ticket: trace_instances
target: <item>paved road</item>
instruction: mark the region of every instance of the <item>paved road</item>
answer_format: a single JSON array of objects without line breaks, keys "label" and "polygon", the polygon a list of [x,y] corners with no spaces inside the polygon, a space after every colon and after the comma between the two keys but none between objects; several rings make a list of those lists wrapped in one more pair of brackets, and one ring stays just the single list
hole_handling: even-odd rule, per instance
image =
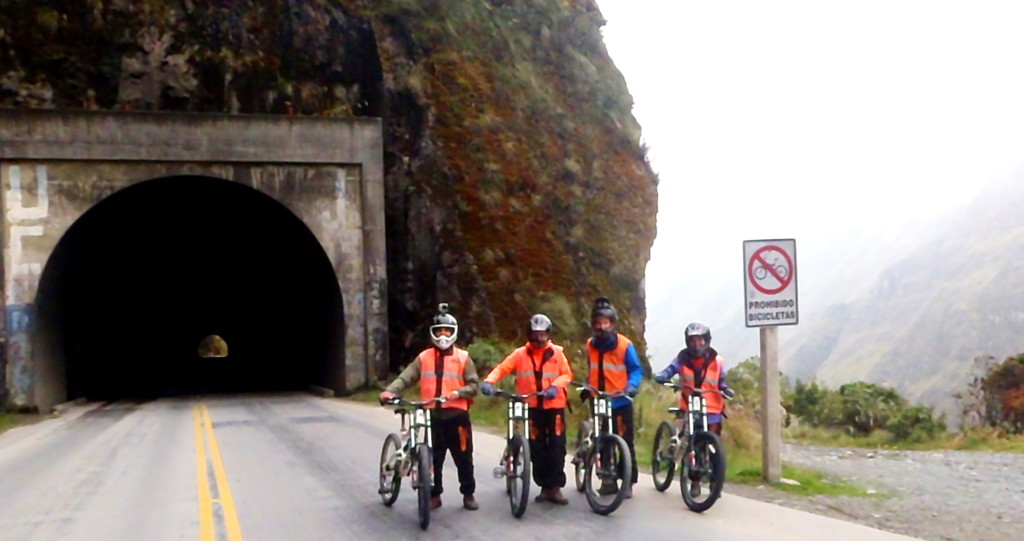
[{"label": "paved road", "polygon": [[[380,445],[386,433],[397,427],[397,419],[385,408],[301,395],[178,399],[71,408],[63,417],[0,435],[0,540],[265,540],[410,539],[491,540],[508,537],[510,531],[546,539],[615,538],[683,535],[691,541],[822,539],[864,541],[910,539],[861,526],[726,494],[711,510],[701,516],[685,510],[677,490],[658,494],[644,475],[634,497],[608,518],[593,514],[580,494],[568,489],[569,507],[532,504],[521,521],[510,516],[502,482],[489,476],[503,446],[502,438],[479,432],[475,433],[479,512],[462,510],[455,484],[449,484],[444,507],[434,513],[427,533],[417,529],[414,493],[405,486],[394,508],[383,507],[375,491]],[[446,482],[454,482],[454,468],[446,468]]]}]

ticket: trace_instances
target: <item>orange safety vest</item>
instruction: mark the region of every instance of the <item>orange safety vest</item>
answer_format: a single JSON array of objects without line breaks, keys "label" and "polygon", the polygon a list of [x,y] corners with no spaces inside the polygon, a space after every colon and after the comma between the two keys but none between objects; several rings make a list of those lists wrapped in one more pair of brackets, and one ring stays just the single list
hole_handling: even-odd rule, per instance
[{"label": "orange safety vest", "polygon": [[[724,361],[720,355],[710,361],[704,360],[708,364],[702,384],[700,389],[718,391]],[[717,391],[703,394],[705,399],[707,412],[717,414],[722,412],[724,408],[724,398]],[[680,370],[681,385],[695,386],[695,373],[686,363],[681,363]],[[687,400],[690,394],[689,390],[684,388],[681,394],[681,409],[689,409]]]},{"label": "orange safety vest", "polygon": [[[451,354],[443,355],[443,363],[438,367],[436,361],[443,354],[436,348],[430,348],[421,352],[419,356],[420,366],[420,392],[421,400],[425,401],[437,397],[446,397],[465,385],[463,374],[469,358],[468,351],[453,346]],[[444,402],[441,407],[469,410],[470,401],[464,397]],[[428,407],[433,408],[437,404],[432,404]]]},{"label": "orange safety vest", "polygon": [[567,401],[567,393],[565,388],[572,379],[572,372],[562,347],[549,342],[548,346],[538,351],[528,345],[519,347],[492,370],[484,380],[493,384],[514,371],[516,376],[516,388],[518,394],[527,394],[544,390],[553,385],[560,388],[556,398],[539,400],[537,396],[527,399],[528,406],[536,408],[549,409],[565,408]]},{"label": "orange safety vest", "polygon": [[[587,340],[589,365],[588,385],[611,393],[625,390],[628,383],[628,374],[626,362],[626,352],[632,342],[621,334],[617,334],[617,349],[604,353],[598,351],[592,344],[592,338]],[[603,371],[604,380],[603,390],[601,385],[601,377]]]}]

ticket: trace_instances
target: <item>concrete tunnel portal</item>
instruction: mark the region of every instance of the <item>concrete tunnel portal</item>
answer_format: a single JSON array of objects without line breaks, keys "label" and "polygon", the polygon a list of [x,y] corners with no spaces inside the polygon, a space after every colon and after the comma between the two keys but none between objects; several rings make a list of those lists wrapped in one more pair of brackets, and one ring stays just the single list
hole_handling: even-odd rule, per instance
[{"label": "concrete tunnel portal", "polygon": [[[243,184],[209,177],[179,176],[148,180],[113,193],[81,216],[59,241],[43,270],[36,299],[36,350],[42,353],[39,361],[50,365],[40,371],[64,379],[67,399],[81,398],[107,400],[192,394],[305,390],[311,385],[321,385],[345,363],[345,326],[341,292],[332,264],[314,235],[297,216],[275,199]],[[200,344],[210,336],[220,336],[227,345],[227,356],[201,357]]]}]

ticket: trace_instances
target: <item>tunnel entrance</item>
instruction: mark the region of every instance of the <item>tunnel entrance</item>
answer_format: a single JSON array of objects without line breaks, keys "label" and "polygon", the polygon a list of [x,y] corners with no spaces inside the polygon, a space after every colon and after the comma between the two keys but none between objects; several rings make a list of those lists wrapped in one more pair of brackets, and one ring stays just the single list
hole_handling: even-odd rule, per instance
[{"label": "tunnel entrance", "polygon": [[[36,298],[37,322],[35,345],[41,377],[63,379],[67,399],[83,398],[105,400],[191,394],[307,390],[310,384],[344,388],[344,328],[341,293],[333,266],[315,237],[302,221],[275,199],[243,184],[208,177],[182,176],[149,180],[120,191],[100,202],[77,220],[58,243],[44,269]],[[224,355],[201,356],[198,346],[209,336],[217,336],[230,346]]]}]

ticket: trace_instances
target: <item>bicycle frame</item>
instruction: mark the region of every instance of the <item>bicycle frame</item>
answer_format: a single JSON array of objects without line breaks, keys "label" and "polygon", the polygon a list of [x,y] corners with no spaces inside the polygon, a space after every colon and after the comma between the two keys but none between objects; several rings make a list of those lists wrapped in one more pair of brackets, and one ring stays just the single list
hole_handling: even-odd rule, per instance
[{"label": "bicycle frame", "polygon": [[[432,449],[432,436],[431,432],[432,416],[432,408],[425,407],[432,403],[442,404],[446,399],[438,398],[422,402],[415,402],[397,398],[387,404],[401,406],[396,412],[401,418],[401,424],[399,434],[403,444],[396,454],[395,461],[399,468],[401,477],[408,476],[411,469],[413,452],[420,444],[425,444]],[[404,408],[411,405],[411,410]]]},{"label": "bicycle frame", "polygon": [[[687,398],[688,407],[686,412],[685,421],[681,427],[681,433],[689,434],[693,434],[700,431],[708,431],[709,427],[707,421],[707,411],[706,400],[703,395],[705,392],[720,392],[704,389],[695,389],[689,385],[684,386],[670,382],[665,382],[663,385],[677,391],[685,390],[689,390],[691,394]],[[681,408],[669,408],[668,412],[675,413],[681,419],[683,413]]]},{"label": "bicycle frame", "polygon": [[579,385],[581,389],[585,389],[595,394],[591,402],[591,429],[586,439],[580,443],[582,444],[579,450],[584,453],[596,444],[596,440],[601,436],[607,434],[614,433],[613,427],[611,399],[620,396],[625,396],[622,392],[612,393],[605,393],[585,384],[574,382],[574,384]]},{"label": "bicycle frame", "polygon": [[[507,408],[507,432],[506,441],[511,442],[514,437],[521,434],[529,440],[529,417],[530,407],[526,400],[531,397],[543,394],[538,392],[523,395],[515,394],[500,390],[495,390],[494,396],[501,397],[508,399]],[[499,466],[493,470],[494,477],[499,478],[504,477],[507,473],[504,455]]]},{"label": "bicycle frame", "polygon": [[596,440],[597,436],[613,432],[612,427],[612,412],[611,399],[606,396],[595,397],[591,405],[591,416],[593,425],[595,429],[592,433],[592,439]]},{"label": "bicycle frame", "polygon": [[[403,439],[409,441],[413,446],[424,443],[432,447],[432,439],[431,430],[432,416],[430,408],[414,408],[414,410],[402,416],[402,427],[400,433],[403,437]],[[412,416],[411,424],[409,418],[410,413]]]},{"label": "bicycle frame", "polygon": [[[507,439],[511,439],[517,434],[521,434],[527,431],[530,406],[524,401],[529,395],[515,395],[507,394],[508,398],[516,397],[513,399],[509,399],[507,406],[507,420],[508,424]],[[522,431],[518,431],[516,427],[522,427]]]},{"label": "bicycle frame", "polygon": [[668,382],[662,384],[677,391],[685,389],[689,390],[691,394],[687,398],[688,407],[685,416],[681,408],[669,408],[669,412],[676,414],[678,420],[682,420],[680,430],[670,439],[670,445],[674,449],[673,459],[677,464],[681,459],[686,446],[681,444],[692,440],[695,435],[700,432],[707,432],[709,428],[707,421],[708,415],[707,411],[706,400],[703,395],[706,392],[720,392],[703,389],[695,389],[689,386],[682,386],[676,383]]},{"label": "bicycle frame", "polygon": [[688,399],[688,410],[686,418],[686,434],[693,434],[699,431],[708,431],[706,400],[703,396],[703,390],[697,389],[692,391]]},{"label": "bicycle frame", "polygon": [[685,447],[681,443],[691,440],[696,433],[708,431],[706,399],[702,396],[704,392],[716,392],[703,389],[695,389],[689,386],[681,386],[675,383],[667,382],[663,385],[679,391],[685,388],[691,391],[690,395],[687,399],[688,407],[685,413],[681,408],[675,407],[667,409],[670,413],[674,413],[681,426],[679,431],[670,439],[670,445],[674,449],[673,460],[678,463],[681,459]]},{"label": "bicycle frame", "polygon": [[[680,486],[685,504],[693,512],[703,512],[710,508],[720,496],[725,480],[726,460],[724,447],[719,436],[709,428],[706,393],[719,392],[726,400],[732,397],[716,389],[695,389],[688,385],[683,386],[666,381],[664,385],[675,390],[690,391],[685,398],[684,407],[670,407],[667,411],[675,416],[675,424],[663,420],[656,431],[652,453],[652,476],[656,490],[663,492],[671,485],[675,469],[680,467]],[[703,492],[702,485],[706,482],[709,490],[700,501]]]},{"label": "bicycle frame", "polygon": [[585,494],[589,506],[598,514],[607,515],[616,510],[624,500],[631,489],[632,465],[631,451],[623,437],[615,433],[612,399],[621,396],[628,396],[623,392],[606,393],[584,383],[573,382],[581,391],[585,390],[592,395],[590,427],[585,421],[581,426],[572,462],[575,468],[576,489]]},{"label": "bicycle frame", "polygon": [[397,500],[401,485],[401,477],[410,477],[417,495],[419,525],[424,531],[430,524],[431,494],[435,478],[431,462],[432,446],[431,426],[432,412],[429,406],[446,402],[446,398],[438,397],[423,401],[410,401],[394,396],[389,400],[382,401],[382,405],[399,406],[394,412],[401,417],[400,426],[400,434],[392,433],[387,435],[382,446],[380,466],[380,483],[378,491],[385,506],[390,507]]}]

